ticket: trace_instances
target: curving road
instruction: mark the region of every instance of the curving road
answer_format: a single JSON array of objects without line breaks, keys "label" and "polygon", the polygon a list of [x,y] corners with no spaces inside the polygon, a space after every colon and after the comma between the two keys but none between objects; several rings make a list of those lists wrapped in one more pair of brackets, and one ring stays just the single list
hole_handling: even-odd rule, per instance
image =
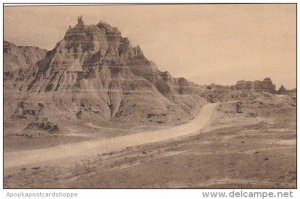
[{"label": "curving road", "polygon": [[121,150],[127,147],[140,145],[163,141],[189,135],[200,133],[200,130],[204,128],[208,124],[217,104],[205,104],[197,116],[193,120],[188,123],[178,126],[172,128],[156,130],[129,135],[112,138],[104,140],[86,141],[78,143],[69,144],[61,145],[49,148],[45,148],[36,150],[30,150],[18,152],[12,152],[4,154],[4,167],[5,169],[39,163],[43,162],[59,160],[67,158],[78,157],[82,156],[93,155],[101,153],[106,153]]}]

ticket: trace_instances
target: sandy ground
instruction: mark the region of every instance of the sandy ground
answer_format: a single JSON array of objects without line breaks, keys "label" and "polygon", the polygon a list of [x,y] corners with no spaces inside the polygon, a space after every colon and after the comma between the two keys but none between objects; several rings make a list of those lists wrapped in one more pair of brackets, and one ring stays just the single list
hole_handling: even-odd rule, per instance
[{"label": "sandy ground", "polygon": [[[89,147],[83,142],[65,146],[57,146],[31,151],[13,151],[5,153],[5,170],[4,187],[9,188],[150,188],[225,188],[231,187],[238,188],[296,188],[296,125],[295,108],[283,108],[267,118],[238,119],[234,118],[229,122],[227,117],[226,124],[218,124],[209,120],[214,118],[216,104],[210,104],[200,112],[199,116],[190,123],[167,130],[157,130],[151,133],[136,134],[98,141],[88,142]],[[156,132],[161,136],[155,136]],[[113,140],[117,140],[116,145]],[[215,125],[206,125],[210,123]]]}]

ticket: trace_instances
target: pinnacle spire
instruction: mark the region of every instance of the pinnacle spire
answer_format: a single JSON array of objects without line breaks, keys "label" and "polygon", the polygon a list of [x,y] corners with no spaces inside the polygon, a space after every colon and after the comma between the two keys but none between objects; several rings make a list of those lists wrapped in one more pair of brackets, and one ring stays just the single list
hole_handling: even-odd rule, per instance
[{"label": "pinnacle spire", "polygon": [[78,23],[82,23],[83,24],[82,16],[78,16]]}]

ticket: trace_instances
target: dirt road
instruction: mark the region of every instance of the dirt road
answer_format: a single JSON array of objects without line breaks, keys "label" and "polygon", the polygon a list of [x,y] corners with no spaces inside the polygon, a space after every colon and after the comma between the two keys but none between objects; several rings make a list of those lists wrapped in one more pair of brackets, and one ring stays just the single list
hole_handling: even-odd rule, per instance
[{"label": "dirt road", "polygon": [[4,167],[5,169],[39,163],[43,162],[59,160],[67,158],[78,157],[82,156],[93,155],[101,153],[107,153],[124,149],[124,148],[134,146],[157,142],[173,139],[178,137],[196,134],[208,124],[217,104],[206,104],[201,110],[194,120],[188,123],[182,125],[167,129],[163,129],[159,130],[142,132],[136,134],[128,135],[110,139],[103,140],[87,141],[79,143],[73,144],[60,145],[55,147],[47,148],[36,150],[30,150],[19,152],[12,152],[4,154]]}]

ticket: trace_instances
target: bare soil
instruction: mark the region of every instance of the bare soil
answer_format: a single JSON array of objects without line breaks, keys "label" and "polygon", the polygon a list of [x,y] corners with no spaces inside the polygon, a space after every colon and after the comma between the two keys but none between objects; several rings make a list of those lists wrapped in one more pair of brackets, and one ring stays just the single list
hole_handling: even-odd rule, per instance
[{"label": "bare soil", "polygon": [[[158,142],[127,147],[122,149],[105,153],[101,151],[85,156],[68,157],[62,160],[54,160],[9,168],[5,169],[4,188],[296,188],[296,109],[280,107],[270,115],[266,113],[264,117],[251,117],[233,116],[223,117],[222,111],[216,111],[210,122],[212,125],[208,126],[199,133],[173,139],[169,139]],[[16,152],[20,149],[9,151]]]}]

